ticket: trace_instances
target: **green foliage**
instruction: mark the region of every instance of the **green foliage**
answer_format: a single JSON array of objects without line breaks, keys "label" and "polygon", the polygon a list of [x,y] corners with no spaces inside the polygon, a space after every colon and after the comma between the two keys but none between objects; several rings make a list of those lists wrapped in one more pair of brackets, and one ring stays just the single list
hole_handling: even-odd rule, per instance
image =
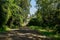
[{"label": "green foliage", "polygon": [[3,1],[1,0],[0,3],[0,26],[3,27],[1,26],[6,24],[8,20],[11,15],[11,13],[9,5],[10,5],[9,2],[10,1],[5,0],[7,1]]},{"label": "green foliage", "polygon": [[41,33],[39,34],[45,36],[55,39],[53,40],[59,40],[60,38],[60,34],[57,34],[54,32],[55,30],[48,29],[47,31],[47,29],[40,26],[29,26],[30,29],[35,30]]},{"label": "green foliage", "polygon": [[38,26],[40,26],[44,28],[53,29],[57,32],[60,32],[60,1],[58,0],[36,0],[37,5],[37,9],[38,9],[36,13],[35,14],[36,17],[31,19],[29,23],[29,25]]},{"label": "green foliage", "polygon": [[36,16],[38,20],[39,20],[41,24],[44,24],[41,26],[45,25],[43,26],[48,27],[54,29],[56,25],[58,25],[56,29],[58,30],[56,31],[60,31],[59,28],[60,30],[59,25],[60,27],[60,20],[59,22],[60,18],[60,5],[59,7],[60,1],[58,0],[36,0],[38,11],[36,12]]},{"label": "green foliage", "polygon": [[32,25],[36,26],[40,26],[41,25],[37,19],[38,18],[32,18],[28,24],[28,26],[34,26]]},{"label": "green foliage", "polygon": [[24,23],[24,19],[28,19],[27,18],[29,11],[29,7],[30,5],[29,0],[17,0],[19,1],[15,0],[0,0],[0,26],[1,30],[6,29],[5,26],[2,25],[6,25],[10,27],[11,29],[13,25],[16,26],[21,26],[22,23]]}]

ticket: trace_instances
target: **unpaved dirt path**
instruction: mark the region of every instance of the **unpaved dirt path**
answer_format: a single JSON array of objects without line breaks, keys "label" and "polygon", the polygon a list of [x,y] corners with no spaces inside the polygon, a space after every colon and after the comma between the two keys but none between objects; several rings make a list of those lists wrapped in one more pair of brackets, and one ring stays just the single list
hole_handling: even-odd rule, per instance
[{"label": "unpaved dirt path", "polygon": [[20,28],[20,30],[12,30],[6,33],[5,36],[6,37],[2,37],[5,35],[1,36],[0,34],[0,40],[53,40],[48,37],[40,35],[39,32],[35,31],[36,30],[31,30],[27,27],[24,28]]}]

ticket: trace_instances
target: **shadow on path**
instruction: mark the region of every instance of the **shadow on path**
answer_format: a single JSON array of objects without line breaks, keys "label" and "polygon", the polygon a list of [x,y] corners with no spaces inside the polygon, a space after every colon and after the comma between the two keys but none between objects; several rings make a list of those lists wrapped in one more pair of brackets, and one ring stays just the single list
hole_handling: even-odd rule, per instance
[{"label": "shadow on path", "polygon": [[48,37],[40,35],[39,32],[38,32],[35,30],[31,30],[27,27],[25,28],[20,28],[20,30],[12,30],[6,33],[4,33],[4,36],[2,33],[3,36],[0,35],[0,40],[54,40],[52,39],[51,39]]}]

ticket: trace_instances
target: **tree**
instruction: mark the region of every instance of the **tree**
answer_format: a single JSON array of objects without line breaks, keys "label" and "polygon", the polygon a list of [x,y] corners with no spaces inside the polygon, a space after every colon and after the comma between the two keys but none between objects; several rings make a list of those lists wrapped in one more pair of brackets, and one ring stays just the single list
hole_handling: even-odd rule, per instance
[{"label": "tree", "polygon": [[3,24],[4,25],[5,25],[10,17],[12,13],[11,14],[11,9],[9,8],[13,5],[10,4],[13,4],[13,0],[12,1],[10,0],[0,0],[0,28],[4,28]]},{"label": "tree", "polygon": [[[60,11],[58,11],[58,8],[60,9],[59,7],[57,7],[60,2],[59,0],[36,0],[37,4],[38,11],[37,11],[36,15],[38,15],[37,17],[37,19],[41,20],[42,19],[43,25],[45,26],[45,25],[51,27],[57,25],[59,22],[58,21],[60,20],[60,18],[58,18],[60,16],[60,13],[59,13]],[[40,14],[41,16],[39,16]],[[41,19],[40,18],[41,17]],[[38,16],[39,16],[39,17]],[[57,22],[58,22],[58,23]],[[54,28],[54,27],[53,28]]]},{"label": "tree", "polygon": [[[14,1],[14,3],[12,7],[11,8],[12,12],[12,16],[9,20],[7,24],[8,24],[8,26],[12,27],[12,25],[15,25],[16,27],[16,24],[19,24],[19,26],[23,26],[22,25],[25,21],[26,20],[29,13],[29,8],[30,4],[28,3],[31,1],[27,0],[17,0],[19,1],[15,0]],[[18,20],[19,20],[19,21],[18,22]]]},{"label": "tree", "polygon": [[29,12],[29,8],[30,4],[28,3],[31,1],[27,0],[17,0],[19,1],[15,0],[0,0],[0,26],[2,29],[6,27],[3,25],[9,25],[7,26],[12,27],[12,25],[17,25],[17,24],[21,25],[24,19],[26,20],[27,17]]}]

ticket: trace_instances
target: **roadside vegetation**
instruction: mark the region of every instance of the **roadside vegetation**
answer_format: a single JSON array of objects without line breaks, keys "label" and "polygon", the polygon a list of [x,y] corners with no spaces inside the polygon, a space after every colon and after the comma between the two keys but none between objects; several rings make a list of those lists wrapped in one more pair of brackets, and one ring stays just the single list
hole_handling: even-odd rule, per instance
[{"label": "roadside vegetation", "polygon": [[[40,34],[40,35],[47,36],[53,38],[57,40],[60,40],[60,0],[35,0],[36,2],[36,6],[37,10],[35,14],[32,15],[30,14],[30,10],[31,4],[30,5],[31,0],[17,0],[19,1],[15,0],[0,0],[0,33],[4,32],[9,31],[12,29],[19,29],[20,27],[24,28],[22,27],[28,27],[33,30],[37,30]],[[29,15],[31,15],[30,18]]]}]

